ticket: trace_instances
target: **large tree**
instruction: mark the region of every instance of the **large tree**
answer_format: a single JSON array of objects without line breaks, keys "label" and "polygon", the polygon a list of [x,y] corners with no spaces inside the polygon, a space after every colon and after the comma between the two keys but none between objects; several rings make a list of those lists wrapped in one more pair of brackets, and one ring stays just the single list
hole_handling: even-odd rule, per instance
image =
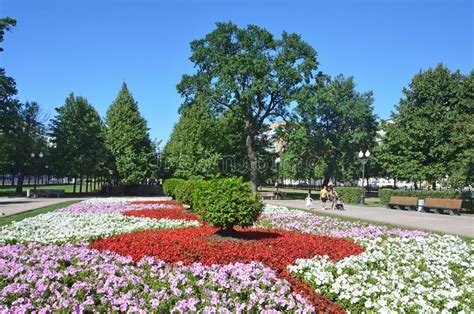
[{"label": "large tree", "polygon": [[[86,98],[72,94],[67,97],[64,105],[55,109],[58,113],[52,121],[52,129],[54,140],[54,148],[52,152],[54,163],[54,170],[57,174],[75,178],[79,177],[81,182],[80,191],[82,191],[82,178],[94,176],[98,173],[100,164],[105,157],[105,146],[102,130],[103,126],[99,115],[92,105],[89,104]],[[76,187],[74,184],[74,193]]]},{"label": "large tree", "polygon": [[[19,115],[20,103],[14,98],[17,93],[15,81],[12,77],[7,76],[4,68],[0,68],[0,168],[5,171],[9,167],[8,165],[14,161],[7,159],[12,148],[10,145],[13,144],[11,135],[13,131],[13,127],[17,122],[20,117]],[[0,45],[4,39],[5,32],[11,30],[16,24],[16,20],[7,17],[0,19]],[[4,48],[0,46],[0,53]]]},{"label": "large tree", "polygon": [[148,133],[147,121],[140,115],[137,103],[129,91],[127,86],[124,82],[122,87],[115,100],[108,109],[106,116],[106,129],[105,133],[106,145],[113,157],[114,163],[114,173],[116,181],[120,184],[129,185],[142,183],[150,174],[150,170],[147,166],[149,159],[154,154],[154,149]]},{"label": "large tree", "polygon": [[436,182],[453,176],[452,183],[458,186],[463,186],[472,182],[473,162],[472,154],[473,150],[472,132],[474,105],[472,75],[464,75],[459,71],[452,72],[442,64],[438,64],[434,69],[430,68],[415,75],[408,87],[403,89],[404,96],[396,108],[396,112],[392,114],[392,122],[385,125],[386,134],[384,141],[388,160],[397,165],[396,170],[396,175],[401,178],[417,181],[427,180],[436,186]]},{"label": "large tree", "polygon": [[7,142],[9,145],[9,160],[13,160],[13,169],[18,175],[16,190],[17,195],[22,194],[23,182],[26,175],[37,175],[42,173],[36,173],[35,165],[31,153],[37,154],[40,152],[46,153],[47,147],[44,136],[45,132],[43,117],[41,115],[39,105],[34,102],[28,102],[21,105],[18,112],[18,117],[10,127],[12,131],[7,138]]},{"label": "large tree", "polygon": [[[292,140],[307,141],[306,145],[299,145],[301,151],[300,155],[313,156],[315,169],[309,169],[323,175],[324,179],[323,184],[327,184],[331,178],[344,181],[351,181],[359,177],[360,166],[357,159],[357,153],[361,150],[371,149],[375,144],[375,137],[377,129],[376,117],[373,112],[373,98],[371,92],[361,93],[357,91],[353,78],[339,75],[332,79],[328,76],[319,75],[315,85],[302,91],[297,98],[298,104],[296,110],[301,136]],[[292,155],[299,155],[294,151]]]},{"label": "large tree", "polygon": [[236,24],[230,23],[217,23],[217,28],[202,39],[193,41],[191,45],[192,54],[190,58],[197,69],[197,73],[193,75],[184,75],[177,87],[187,104],[193,103],[194,99],[200,95],[208,99],[214,110],[223,112],[231,111],[244,122],[245,141],[250,167],[250,176],[253,191],[256,191],[258,183],[258,158],[255,152],[255,141],[265,129],[265,124],[275,118],[287,114],[288,108],[294,96],[304,85],[309,84],[317,67],[316,52],[312,47],[301,39],[299,35],[283,32],[281,39],[277,39],[267,30],[251,24],[245,28],[239,28]]},{"label": "large tree", "polygon": [[164,153],[168,165],[172,170],[175,177],[184,178],[208,178],[218,174],[221,156],[218,152],[218,144],[220,135],[217,125],[217,119],[212,113],[207,103],[198,98],[193,104],[182,108],[180,118],[177,124],[175,125],[169,140],[164,149]]}]

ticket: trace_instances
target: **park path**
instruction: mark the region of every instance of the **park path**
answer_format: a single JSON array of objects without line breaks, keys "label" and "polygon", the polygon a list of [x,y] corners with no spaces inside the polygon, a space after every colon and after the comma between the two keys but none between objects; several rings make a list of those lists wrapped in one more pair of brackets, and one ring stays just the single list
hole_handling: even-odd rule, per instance
[{"label": "park path", "polygon": [[[346,211],[326,210],[322,210],[322,204],[318,201],[313,202],[313,211],[319,212],[330,213],[339,216],[355,218],[369,221],[385,223],[419,229],[437,231],[445,233],[471,237],[474,238],[474,216],[470,215],[453,216],[428,213],[423,213],[415,211],[404,211],[388,209],[383,207],[371,207],[351,205],[345,205]],[[264,200],[265,203],[284,206],[288,207],[306,209],[305,202],[301,200]]]},{"label": "park path", "polygon": [[83,200],[87,198],[40,198],[34,199],[22,197],[18,198],[0,197],[0,218],[28,211],[47,206],[74,200]]}]

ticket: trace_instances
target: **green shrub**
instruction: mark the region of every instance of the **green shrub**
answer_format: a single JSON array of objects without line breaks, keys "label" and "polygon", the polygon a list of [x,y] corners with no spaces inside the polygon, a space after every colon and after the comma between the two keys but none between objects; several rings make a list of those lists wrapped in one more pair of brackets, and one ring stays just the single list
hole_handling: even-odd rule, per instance
[{"label": "green shrub", "polygon": [[199,181],[195,186],[193,200],[193,208],[202,219],[213,226],[218,227],[224,230],[232,230],[234,226],[238,225],[242,227],[246,227],[251,226],[261,212],[263,207],[260,197],[252,192],[250,184],[243,181],[242,178],[228,178],[224,179],[215,179],[207,181]]},{"label": "green shrub", "polygon": [[179,185],[186,181],[182,179],[172,178],[170,179],[166,179],[163,184],[163,191],[165,194],[174,198],[176,198],[175,190],[178,185]]},{"label": "green shrub", "polygon": [[463,203],[462,208],[470,210],[472,207],[472,201],[468,192],[463,193],[456,191],[449,191],[427,190],[406,190],[384,189],[379,189],[379,195],[380,201],[385,205],[389,203],[391,196],[401,196],[418,197],[419,199],[423,199],[427,197],[438,198],[463,199]]},{"label": "green shrub", "polygon": [[202,180],[188,180],[180,183],[174,188],[175,199],[185,204],[191,205],[192,207],[193,203],[193,197],[195,186]]},{"label": "green shrub", "polygon": [[362,188],[356,187],[336,187],[336,191],[340,196],[343,202],[345,203],[352,204],[356,204],[360,202],[360,200],[362,193]]}]

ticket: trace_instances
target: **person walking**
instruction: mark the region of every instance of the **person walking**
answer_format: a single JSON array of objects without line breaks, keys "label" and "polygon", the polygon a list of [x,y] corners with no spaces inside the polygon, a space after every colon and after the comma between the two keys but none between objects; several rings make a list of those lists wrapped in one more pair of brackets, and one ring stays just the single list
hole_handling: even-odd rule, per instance
[{"label": "person walking", "polygon": [[309,209],[311,209],[313,204],[313,199],[311,198],[311,194],[309,191],[308,194],[305,200],[306,204],[306,207]]},{"label": "person walking", "polygon": [[335,188],[336,187],[330,186],[329,189],[328,193],[328,197],[332,204],[331,205],[331,209],[334,210],[335,205],[338,200],[339,196]]},{"label": "person walking", "polygon": [[326,186],[323,186],[323,187],[320,192],[320,199],[322,203],[323,206],[322,207],[323,210],[327,210],[326,204],[328,197],[328,191]]}]

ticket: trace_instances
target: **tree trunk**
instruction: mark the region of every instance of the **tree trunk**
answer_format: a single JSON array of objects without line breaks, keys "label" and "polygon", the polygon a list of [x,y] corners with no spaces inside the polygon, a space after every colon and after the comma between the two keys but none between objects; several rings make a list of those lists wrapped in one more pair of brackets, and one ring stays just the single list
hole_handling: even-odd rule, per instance
[{"label": "tree trunk", "polygon": [[89,191],[89,177],[90,176],[86,175],[86,193],[90,192]]},{"label": "tree trunk", "polygon": [[436,181],[433,181],[432,186],[432,190],[436,190],[437,186],[436,185]]},{"label": "tree trunk", "polygon": [[82,174],[80,174],[79,190],[79,194],[82,194],[82,189],[83,181],[82,177],[83,178]]},{"label": "tree trunk", "polygon": [[96,187],[97,178],[95,176],[93,179],[93,190],[96,191],[97,190]]},{"label": "tree trunk", "polygon": [[395,176],[394,181],[394,183],[393,188],[396,189],[397,187],[397,179]]},{"label": "tree trunk", "polygon": [[73,194],[76,194],[76,178],[74,178],[73,183]]},{"label": "tree trunk", "polygon": [[24,182],[24,174],[21,172],[20,172],[17,177],[17,184],[16,188],[15,195],[22,195],[23,184]]},{"label": "tree trunk", "polygon": [[330,178],[329,176],[325,176],[322,184],[323,188],[325,186],[328,186]]},{"label": "tree trunk", "polygon": [[247,154],[250,162],[250,177],[252,190],[255,194],[257,192],[258,180],[258,161],[253,148],[253,140],[252,135],[248,132],[246,139]]}]

